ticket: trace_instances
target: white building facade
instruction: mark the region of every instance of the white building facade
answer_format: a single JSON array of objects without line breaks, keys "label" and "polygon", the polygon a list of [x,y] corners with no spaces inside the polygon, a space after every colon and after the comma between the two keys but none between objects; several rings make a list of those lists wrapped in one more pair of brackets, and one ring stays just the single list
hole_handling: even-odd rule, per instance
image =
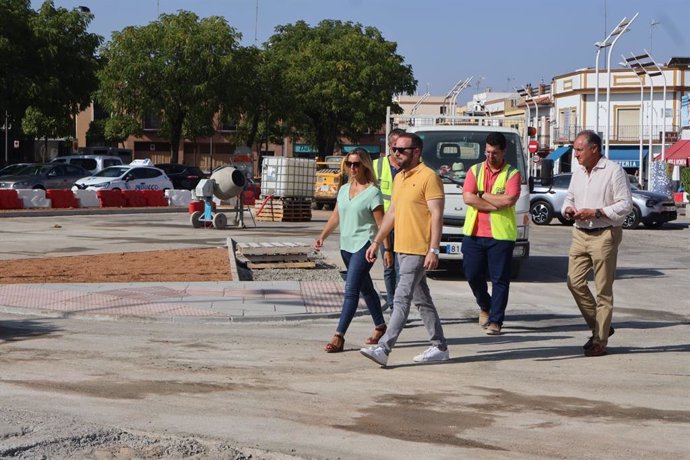
[{"label": "white building facade", "polygon": [[[631,69],[611,69],[610,99],[607,98],[608,75],[600,70],[598,78],[593,69],[583,69],[555,77],[552,82],[551,140],[553,152],[548,157],[557,161],[557,171],[570,171],[572,166],[571,147],[578,132],[587,129],[599,132],[610,159],[619,162],[631,175],[640,169],[640,157],[643,165],[649,161],[649,151],[656,158],[678,139],[678,134],[683,123],[682,102],[690,90],[690,71],[686,68],[661,67],[659,75],[651,76],[646,73],[639,75]],[[654,93],[650,98],[652,84]]]}]

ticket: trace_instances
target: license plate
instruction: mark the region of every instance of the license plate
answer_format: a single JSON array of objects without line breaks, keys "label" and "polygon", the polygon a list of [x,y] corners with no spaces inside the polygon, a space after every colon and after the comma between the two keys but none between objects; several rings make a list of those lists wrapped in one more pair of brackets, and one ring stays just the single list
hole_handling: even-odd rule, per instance
[{"label": "license plate", "polygon": [[449,254],[460,254],[461,252],[461,243],[451,243],[446,245],[446,253]]},{"label": "license plate", "polygon": [[676,211],[676,207],[674,206],[664,206],[663,209],[663,211],[670,212]]}]

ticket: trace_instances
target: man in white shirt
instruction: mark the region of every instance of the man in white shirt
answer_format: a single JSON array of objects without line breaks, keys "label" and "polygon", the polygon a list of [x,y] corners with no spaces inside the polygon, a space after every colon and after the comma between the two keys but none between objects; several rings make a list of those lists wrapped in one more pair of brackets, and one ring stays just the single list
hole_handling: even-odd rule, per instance
[{"label": "man in white shirt", "polygon": [[[615,277],[618,247],[622,239],[622,223],[632,209],[632,197],[627,175],[621,166],[603,157],[601,151],[601,138],[593,131],[587,130],[579,133],[574,143],[573,152],[581,167],[575,168],[561,213],[568,219],[575,220],[569,257],[567,284],[587,324],[592,331],[592,335],[584,346],[585,356],[602,356],[606,354],[608,338],[615,331],[611,326],[613,303],[613,284]],[[587,285],[587,276],[593,270],[597,294],[596,299]]]}]

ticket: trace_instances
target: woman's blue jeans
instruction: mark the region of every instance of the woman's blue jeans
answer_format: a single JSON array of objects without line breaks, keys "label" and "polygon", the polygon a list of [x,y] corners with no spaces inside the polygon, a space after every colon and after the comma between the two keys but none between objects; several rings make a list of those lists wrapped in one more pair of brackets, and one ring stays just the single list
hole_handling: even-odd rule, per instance
[{"label": "woman's blue jeans", "polygon": [[337,327],[336,332],[344,335],[348,328],[356,312],[359,303],[360,293],[364,300],[371,315],[375,326],[379,326],[385,323],[381,307],[380,298],[374,287],[370,274],[370,269],[374,265],[366,260],[365,253],[371,243],[367,243],[364,247],[354,253],[341,250],[341,255],[347,269],[347,273],[344,298],[340,319]]}]

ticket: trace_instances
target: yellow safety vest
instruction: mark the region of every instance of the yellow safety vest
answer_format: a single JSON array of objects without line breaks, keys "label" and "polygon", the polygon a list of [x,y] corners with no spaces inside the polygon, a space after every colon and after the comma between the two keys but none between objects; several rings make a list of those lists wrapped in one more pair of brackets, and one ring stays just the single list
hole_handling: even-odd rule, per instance
[{"label": "yellow safety vest", "polygon": [[384,206],[384,212],[387,212],[390,206],[393,187],[393,179],[388,155],[381,157],[374,160],[374,171],[379,182],[379,188],[382,194]]},{"label": "yellow safety vest", "polygon": [[[492,237],[498,240],[517,241],[517,227],[515,206],[507,207],[489,213]],[[491,190],[490,194],[500,194],[505,193],[506,182],[519,171],[506,163],[496,179]],[[478,216],[478,210],[474,207],[468,205],[464,227],[464,231],[465,235],[472,235]],[[477,189],[483,191],[484,183],[485,163],[472,165],[472,171],[476,179]]]}]

